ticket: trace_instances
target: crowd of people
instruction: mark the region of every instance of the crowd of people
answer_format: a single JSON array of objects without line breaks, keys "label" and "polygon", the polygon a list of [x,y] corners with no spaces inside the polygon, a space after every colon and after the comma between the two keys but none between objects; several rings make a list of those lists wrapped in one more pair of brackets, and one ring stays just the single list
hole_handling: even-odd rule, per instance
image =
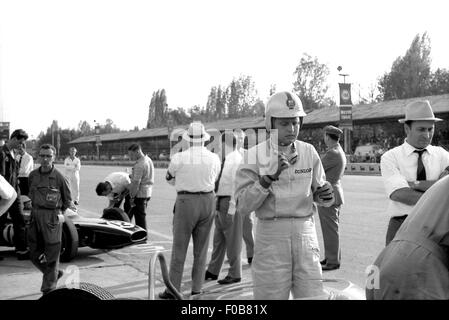
[{"label": "crowd of people", "polygon": [[[344,203],[342,180],[346,164],[346,156],[340,144],[342,129],[329,125],[321,129],[324,151],[321,157],[313,145],[298,139],[305,113],[300,99],[294,93],[283,91],[271,96],[266,104],[265,126],[269,134],[268,139],[248,149],[243,149],[245,136],[242,130],[225,131],[213,153],[204,144],[211,138],[201,122],[192,122],[182,137],[185,146],[172,156],[164,179],[175,188],[177,195],[173,209],[173,239],[168,277],[176,290],[181,291],[183,274],[190,238],[193,243],[191,295],[201,294],[204,282],[216,280],[221,285],[236,283],[242,280],[242,248],[245,241],[247,262],[251,265],[254,299],[310,298],[323,294],[322,272],[339,269],[341,264],[341,254],[339,222]],[[407,105],[404,119],[398,120],[404,127],[406,138],[402,143],[381,156],[381,171],[388,202],[387,214],[391,217],[386,232],[386,247],[373,263],[379,270],[380,286],[365,289],[367,299],[449,299],[448,249],[449,245],[449,196],[449,152],[438,146],[431,145],[436,123],[442,120],[435,117],[429,101],[416,101]],[[13,132],[0,151],[0,214],[8,211],[14,224],[14,240],[18,259],[29,259],[43,274],[41,291],[44,295],[55,289],[63,272],[58,268],[64,210],[79,206],[79,174],[81,163],[73,147],[64,163],[64,175],[54,167],[56,149],[46,143],[39,148],[40,167],[36,169],[25,149],[26,132],[20,129]],[[146,212],[151,198],[155,172],[153,163],[137,143],[128,147],[128,156],[135,162],[131,172],[113,172],[97,185],[95,194],[109,198],[108,210],[121,207],[129,220],[147,230]],[[20,194],[28,194],[32,204],[31,216],[26,239]],[[324,245],[324,254],[321,262],[314,216],[319,216]],[[176,294],[168,289],[158,294],[161,299],[174,299]],[[218,280],[226,256],[229,264],[227,275]],[[210,234],[214,228],[211,259],[207,261]],[[257,225],[253,231],[253,217],[257,217]]]}]

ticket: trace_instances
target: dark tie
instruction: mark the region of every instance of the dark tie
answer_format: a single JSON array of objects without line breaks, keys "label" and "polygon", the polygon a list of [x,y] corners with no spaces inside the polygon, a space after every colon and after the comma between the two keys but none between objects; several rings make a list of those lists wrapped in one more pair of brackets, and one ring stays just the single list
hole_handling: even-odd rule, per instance
[{"label": "dark tie", "polygon": [[215,183],[215,194],[218,190],[219,184],[221,178],[224,165],[225,161],[225,160],[224,158],[221,164],[221,168],[217,181]]},{"label": "dark tie", "polygon": [[21,167],[21,163],[23,155],[20,155],[19,161],[18,164],[19,170]]},{"label": "dark tie", "polygon": [[424,149],[422,150],[415,150],[414,152],[418,154],[418,158],[417,173],[417,179],[418,181],[427,180],[426,177],[426,173],[425,168],[422,161],[422,154],[426,151],[428,150]]}]

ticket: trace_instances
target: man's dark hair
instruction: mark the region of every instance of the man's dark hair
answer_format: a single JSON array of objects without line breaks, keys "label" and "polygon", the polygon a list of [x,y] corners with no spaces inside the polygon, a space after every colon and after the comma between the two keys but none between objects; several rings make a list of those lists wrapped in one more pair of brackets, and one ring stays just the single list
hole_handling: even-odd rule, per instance
[{"label": "man's dark hair", "polygon": [[132,151],[134,152],[140,150],[142,150],[140,145],[136,143],[132,144],[131,144],[128,149],[128,151]]},{"label": "man's dark hair", "polygon": [[333,141],[337,141],[337,143],[340,139],[340,137],[338,135],[330,133],[326,133]]},{"label": "man's dark hair", "polygon": [[24,139],[27,140],[29,136],[28,135],[23,129],[17,129],[11,134],[10,139],[16,138],[18,140]]},{"label": "man's dark hair", "polygon": [[49,144],[44,144],[40,146],[40,149],[44,149],[46,150],[50,149],[54,151],[53,152],[56,156],[56,149],[53,145]]},{"label": "man's dark hair", "polygon": [[411,127],[412,122],[413,124],[413,120],[407,120],[409,121],[405,121],[405,123],[410,129]]},{"label": "man's dark hair", "polygon": [[98,184],[96,188],[96,192],[98,196],[102,196],[104,191],[108,190],[107,189],[108,184],[105,182],[102,182],[98,183]]}]

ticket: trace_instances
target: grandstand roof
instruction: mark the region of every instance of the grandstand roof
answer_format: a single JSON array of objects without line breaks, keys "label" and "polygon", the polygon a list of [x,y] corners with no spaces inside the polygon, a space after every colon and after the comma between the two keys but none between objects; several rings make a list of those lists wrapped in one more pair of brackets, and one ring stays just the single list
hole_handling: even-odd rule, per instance
[{"label": "grandstand roof", "polygon": [[[429,100],[435,114],[449,113],[449,93],[443,95],[439,95],[415,98],[398,100],[385,101],[371,104],[353,106],[353,112],[352,117],[354,121],[381,119],[390,118],[402,118],[405,114],[405,106],[409,103],[416,100]],[[204,124],[207,130],[215,129],[220,130],[242,128],[240,129],[257,128],[262,128],[265,126],[263,117],[253,117],[249,118],[227,119]],[[144,138],[164,136],[168,136],[168,127],[145,129],[138,131],[134,131],[106,134],[99,135],[102,142],[124,140],[136,140]],[[339,108],[334,106],[315,110],[309,113],[304,119],[304,125],[317,125],[335,122],[339,122]],[[95,136],[86,136],[75,139],[69,144],[89,143],[97,141]],[[174,127],[174,130],[178,130],[187,129],[188,125]]]}]

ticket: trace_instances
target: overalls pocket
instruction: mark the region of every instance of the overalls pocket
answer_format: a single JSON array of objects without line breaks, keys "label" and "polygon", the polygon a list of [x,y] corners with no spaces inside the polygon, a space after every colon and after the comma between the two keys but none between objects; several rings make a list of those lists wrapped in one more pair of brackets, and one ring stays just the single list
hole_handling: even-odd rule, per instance
[{"label": "overalls pocket", "polygon": [[51,209],[56,209],[59,207],[59,203],[61,198],[61,194],[59,190],[59,189],[54,188],[50,187],[38,187],[37,190],[35,198],[36,204],[38,206],[42,208]]}]

